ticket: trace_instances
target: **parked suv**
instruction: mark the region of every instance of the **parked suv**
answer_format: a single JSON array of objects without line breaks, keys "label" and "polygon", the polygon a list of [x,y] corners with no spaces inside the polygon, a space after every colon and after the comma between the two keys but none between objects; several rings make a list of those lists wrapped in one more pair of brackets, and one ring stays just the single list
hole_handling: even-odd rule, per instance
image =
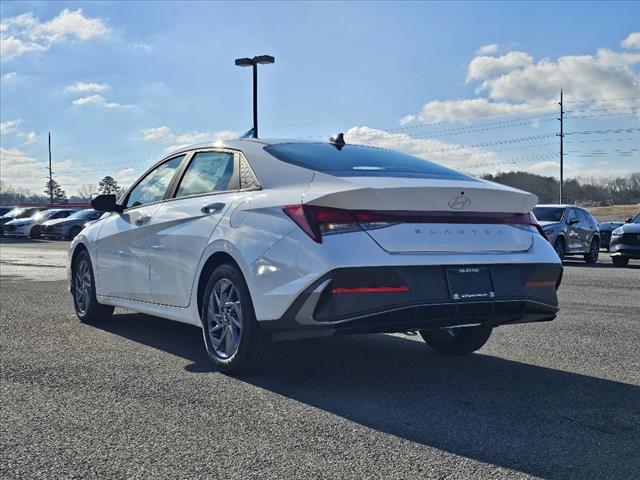
[{"label": "parked suv", "polygon": [[598,259],[600,244],[600,234],[598,224],[591,214],[587,210],[571,205],[539,205],[534,208],[533,212],[543,229],[549,241],[554,247],[561,260],[566,256],[582,255],[587,263],[595,263]]}]

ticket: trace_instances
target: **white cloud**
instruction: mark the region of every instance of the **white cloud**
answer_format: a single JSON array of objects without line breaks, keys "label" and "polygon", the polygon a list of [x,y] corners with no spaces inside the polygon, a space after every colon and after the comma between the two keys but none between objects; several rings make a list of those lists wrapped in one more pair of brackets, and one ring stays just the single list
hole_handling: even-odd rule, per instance
[{"label": "white cloud", "polygon": [[79,98],[72,101],[73,106],[78,106],[93,105],[100,106],[105,108],[114,109],[120,109],[132,108],[132,105],[125,105],[114,102],[107,101],[103,96],[98,94],[88,96]]},{"label": "white cloud", "polygon": [[350,128],[344,135],[348,143],[368,145],[397,150],[429,160],[460,170],[472,164],[485,163],[501,163],[492,151],[477,148],[469,149],[457,144],[448,143],[439,140],[416,138],[403,133],[392,133],[364,126]]},{"label": "white cloud", "polygon": [[37,136],[36,132],[30,131],[32,132],[20,133],[20,137],[21,136],[25,138],[25,144],[30,144],[34,142],[37,138]]},{"label": "white cloud", "polygon": [[2,75],[2,80],[7,81],[15,80],[18,76],[17,72],[9,72]]},{"label": "white cloud", "polygon": [[227,130],[211,132],[192,132],[179,135],[175,137],[175,140],[180,143],[192,144],[201,142],[206,141],[215,141],[234,138],[238,138],[238,133],[233,131]]},{"label": "white cloud", "polygon": [[511,101],[532,103],[548,101],[556,99],[561,88],[565,91],[568,100],[601,99],[613,99],[637,96],[640,85],[640,76],[631,68],[640,62],[640,54],[618,53],[605,49],[599,49],[595,56],[586,55],[578,56],[563,56],[554,61],[547,59],[495,76],[486,76],[478,91],[486,92],[491,99],[502,101]]},{"label": "white cloud", "polygon": [[22,121],[21,119],[15,119],[17,120],[13,120],[2,122],[0,122],[0,134],[4,135],[15,132],[18,126]]},{"label": "white cloud", "polygon": [[2,173],[2,180],[12,187],[17,188],[25,188],[31,190],[34,188],[34,179],[41,178],[43,188],[45,183],[44,172],[44,164],[42,164],[32,157],[24,152],[16,148],[10,148],[8,149],[0,147],[0,170]]},{"label": "white cloud", "polygon": [[65,9],[51,21],[42,24],[42,29],[51,41],[59,41],[66,37],[75,37],[81,40],[88,40],[95,37],[99,37],[107,35],[110,31],[108,27],[99,19],[85,17],[82,13],[82,9],[72,11]]},{"label": "white cloud", "polygon": [[153,128],[142,130],[143,140],[163,140],[172,141],[173,137],[170,128],[165,126]]},{"label": "white cloud", "polygon": [[640,32],[633,32],[621,42],[621,47],[628,49],[640,49]]},{"label": "white cloud", "polygon": [[154,50],[154,47],[144,42],[137,42],[132,45],[133,49],[141,50],[147,53],[148,53]]},{"label": "white cloud", "polygon": [[77,82],[73,84],[66,87],[64,91],[66,92],[79,93],[94,93],[106,91],[110,88],[109,85],[103,83],[87,82]]},{"label": "white cloud", "polygon": [[477,56],[471,61],[468,67],[468,71],[467,82],[474,80],[497,77],[501,75],[533,64],[533,58],[528,54],[523,52],[513,51],[499,57],[485,56]]},{"label": "white cloud", "polygon": [[431,101],[424,105],[419,113],[414,115],[408,115],[401,119],[401,124],[407,124],[418,121],[427,123],[445,121],[455,121],[478,117],[488,117],[500,115],[506,115],[521,112],[526,109],[527,113],[532,113],[541,112],[549,108],[545,106],[532,107],[525,103],[521,104],[517,104],[505,102],[492,102],[484,98],[474,98],[476,99],[437,101]]},{"label": "white cloud", "polygon": [[47,51],[53,44],[68,40],[86,41],[94,38],[105,37],[110,33],[110,29],[99,19],[84,16],[82,9],[73,10],[65,9],[50,21],[42,22],[31,12],[4,19],[0,23],[0,34],[1,46],[0,53],[3,60],[7,60],[34,51]]},{"label": "white cloud", "polygon": [[[633,105],[629,99],[637,96],[640,89],[640,75],[635,67],[640,63],[640,53],[618,52],[607,49],[600,49],[593,55],[567,55],[555,59],[543,58],[537,61],[527,52],[515,51],[499,56],[480,55],[472,59],[467,68],[467,82],[479,82],[475,90],[480,97],[462,100],[431,101],[424,105],[419,112],[403,117],[401,124],[420,122],[454,121],[476,117],[516,114],[525,110],[529,113],[546,111],[554,107],[559,95],[560,89],[564,90],[566,101],[573,102],[588,100],[607,100],[609,106],[628,107]],[[640,37],[633,34],[623,41],[624,46],[631,48]]]},{"label": "white cloud", "polygon": [[496,43],[492,44],[491,44],[483,46],[476,50],[476,55],[486,55],[491,54],[497,52],[499,45]]},{"label": "white cloud", "polygon": [[162,141],[165,143],[175,143],[169,146],[164,149],[169,152],[197,143],[206,142],[214,142],[227,139],[238,138],[239,133],[231,130],[225,130],[210,132],[206,131],[201,133],[197,131],[180,134],[174,134],[169,127],[163,126],[153,128],[145,129],[141,131],[143,139],[149,141]]}]

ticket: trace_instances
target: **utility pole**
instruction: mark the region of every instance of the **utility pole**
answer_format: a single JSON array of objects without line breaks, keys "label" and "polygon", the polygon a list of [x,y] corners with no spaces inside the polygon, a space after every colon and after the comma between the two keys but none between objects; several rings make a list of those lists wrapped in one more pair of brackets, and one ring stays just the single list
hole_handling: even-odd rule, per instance
[{"label": "utility pole", "polygon": [[53,204],[53,193],[52,166],[51,143],[51,135],[49,131],[48,133],[48,155],[49,161],[48,165],[49,175],[49,186],[50,206],[54,205]]},{"label": "utility pole", "polygon": [[563,119],[564,115],[563,104],[563,91],[561,88],[559,105],[560,107],[560,116],[558,119],[560,122],[560,133],[555,135],[560,136],[560,171],[559,194],[559,203],[562,204],[563,202],[563,162],[564,158],[563,147],[563,141],[564,137],[563,128]]}]

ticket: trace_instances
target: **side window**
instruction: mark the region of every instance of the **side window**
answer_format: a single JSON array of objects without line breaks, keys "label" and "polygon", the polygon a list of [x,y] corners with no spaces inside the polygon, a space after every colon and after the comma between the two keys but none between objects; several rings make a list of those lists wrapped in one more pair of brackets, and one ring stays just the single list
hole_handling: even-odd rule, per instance
[{"label": "side window", "polygon": [[51,216],[51,219],[57,219],[66,218],[69,214],[69,212],[64,211],[60,211]]},{"label": "side window", "polygon": [[581,221],[586,223],[589,224],[591,223],[589,217],[589,216],[586,212],[582,210],[578,210],[578,216]]},{"label": "side window", "polygon": [[147,174],[131,191],[126,202],[125,208],[130,208],[162,200],[175,173],[186,155],[181,155],[163,163]]},{"label": "side window", "polygon": [[241,156],[240,163],[239,175],[240,179],[240,188],[243,189],[259,188],[260,185],[254,173],[245,158]]},{"label": "side window", "polygon": [[234,154],[226,152],[201,152],[196,154],[188,166],[177,190],[176,197],[181,197],[191,195],[225,191],[229,190],[234,168]]},{"label": "side window", "polygon": [[567,224],[571,224],[572,220],[578,220],[578,218],[575,212],[575,209],[572,208],[568,210],[567,219]]}]

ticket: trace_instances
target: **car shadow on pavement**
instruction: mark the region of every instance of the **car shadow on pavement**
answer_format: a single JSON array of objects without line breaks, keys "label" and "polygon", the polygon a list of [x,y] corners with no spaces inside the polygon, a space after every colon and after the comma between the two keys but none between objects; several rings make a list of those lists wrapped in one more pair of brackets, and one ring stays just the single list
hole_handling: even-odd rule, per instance
[{"label": "car shadow on pavement", "polygon": [[563,261],[563,266],[566,267],[593,268],[600,269],[616,269],[620,270],[631,269],[640,269],[640,262],[632,260],[629,263],[626,267],[616,267],[612,262],[604,263],[600,262],[592,264],[587,263],[581,260],[573,259],[566,260],[566,257]]},{"label": "car shadow on pavement", "polygon": [[[441,356],[428,349],[424,343],[405,336],[362,335],[276,343],[271,360],[260,372],[238,376],[239,380],[324,411],[380,432],[465,457],[546,478],[640,478],[640,387],[478,353],[466,356]],[[211,372],[199,329],[173,322],[137,314],[118,315],[100,328],[192,361],[189,372]]]}]

